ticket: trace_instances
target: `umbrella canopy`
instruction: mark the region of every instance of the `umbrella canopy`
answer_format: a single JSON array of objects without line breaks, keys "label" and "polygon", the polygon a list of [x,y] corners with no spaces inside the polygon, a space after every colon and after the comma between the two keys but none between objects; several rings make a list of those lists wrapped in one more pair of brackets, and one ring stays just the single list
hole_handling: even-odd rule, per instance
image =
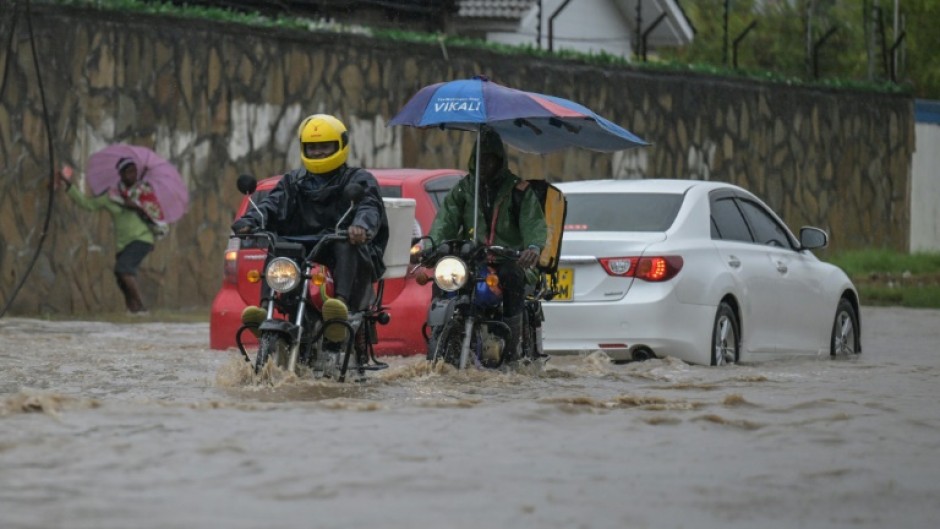
[{"label": "umbrella canopy", "polygon": [[624,128],[598,115],[583,105],[562,98],[510,88],[479,76],[469,79],[438,83],[424,87],[411,98],[397,115],[390,120],[389,126],[402,125],[476,131],[484,123],[498,132],[505,142],[522,151],[544,154],[570,147],[576,147],[602,152],[612,152],[649,144]]},{"label": "umbrella canopy", "polygon": [[121,179],[116,165],[123,158],[128,158],[134,161],[138,169],[139,181],[149,183],[163,213],[163,221],[169,223],[177,221],[186,211],[189,201],[188,190],[175,166],[148,148],[123,144],[113,144],[89,156],[86,171],[86,180],[93,194],[98,195],[118,185]]}]

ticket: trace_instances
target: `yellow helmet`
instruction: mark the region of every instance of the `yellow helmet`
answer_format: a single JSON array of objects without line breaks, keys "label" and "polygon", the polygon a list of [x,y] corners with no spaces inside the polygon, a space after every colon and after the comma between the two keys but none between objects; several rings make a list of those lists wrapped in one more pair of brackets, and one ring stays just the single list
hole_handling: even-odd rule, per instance
[{"label": "yellow helmet", "polygon": [[304,119],[298,129],[298,137],[300,142],[301,158],[304,165],[310,173],[319,174],[328,173],[338,168],[346,162],[349,150],[348,133],[344,124],[334,116],[323,114],[315,114]]}]

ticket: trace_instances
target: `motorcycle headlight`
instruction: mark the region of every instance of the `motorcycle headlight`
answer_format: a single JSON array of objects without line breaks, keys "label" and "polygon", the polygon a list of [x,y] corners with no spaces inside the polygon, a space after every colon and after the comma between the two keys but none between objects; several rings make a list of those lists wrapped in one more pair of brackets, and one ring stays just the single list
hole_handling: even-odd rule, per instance
[{"label": "motorcycle headlight", "polygon": [[300,283],[301,276],[300,269],[294,261],[288,258],[278,257],[270,261],[265,270],[265,279],[268,286],[273,290],[280,293],[291,291]]},{"label": "motorcycle headlight", "polygon": [[461,259],[454,257],[444,257],[435,265],[434,278],[435,284],[441,289],[448,292],[457,290],[463,286],[467,280],[467,268],[465,264]]}]

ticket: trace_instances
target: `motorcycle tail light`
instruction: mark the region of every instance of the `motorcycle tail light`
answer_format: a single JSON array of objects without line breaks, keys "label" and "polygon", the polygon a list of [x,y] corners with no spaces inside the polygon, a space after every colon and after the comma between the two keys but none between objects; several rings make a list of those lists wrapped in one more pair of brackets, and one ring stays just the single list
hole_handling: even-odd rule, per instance
[{"label": "motorcycle tail light", "polygon": [[464,262],[459,258],[448,256],[439,260],[435,267],[434,276],[435,284],[444,291],[451,292],[460,289],[467,281],[467,268]]},{"label": "motorcycle tail light", "polygon": [[620,257],[600,258],[599,261],[601,265],[609,275],[617,277],[632,277],[646,281],[653,282],[666,281],[676,276],[682,268],[684,262],[681,256],[648,256],[640,257],[634,256],[632,257]]},{"label": "motorcycle tail light", "polygon": [[265,272],[265,278],[268,285],[271,289],[277,292],[282,293],[291,291],[299,285],[301,277],[300,270],[297,264],[291,259],[282,257],[278,257],[270,261],[267,266]]}]

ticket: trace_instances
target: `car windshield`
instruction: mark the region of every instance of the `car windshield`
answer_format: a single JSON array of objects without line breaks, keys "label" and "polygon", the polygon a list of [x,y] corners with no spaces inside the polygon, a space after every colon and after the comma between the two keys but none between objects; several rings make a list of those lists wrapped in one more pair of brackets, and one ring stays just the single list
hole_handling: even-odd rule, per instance
[{"label": "car windshield", "polygon": [[666,231],[674,221],[682,203],[684,195],[680,194],[654,193],[619,193],[589,194],[574,193],[566,195],[568,204],[565,231],[616,231],[657,232]]},{"label": "car windshield", "polygon": [[383,198],[402,198],[402,190],[401,186],[397,186],[381,185],[380,188],[380,193]]}]

